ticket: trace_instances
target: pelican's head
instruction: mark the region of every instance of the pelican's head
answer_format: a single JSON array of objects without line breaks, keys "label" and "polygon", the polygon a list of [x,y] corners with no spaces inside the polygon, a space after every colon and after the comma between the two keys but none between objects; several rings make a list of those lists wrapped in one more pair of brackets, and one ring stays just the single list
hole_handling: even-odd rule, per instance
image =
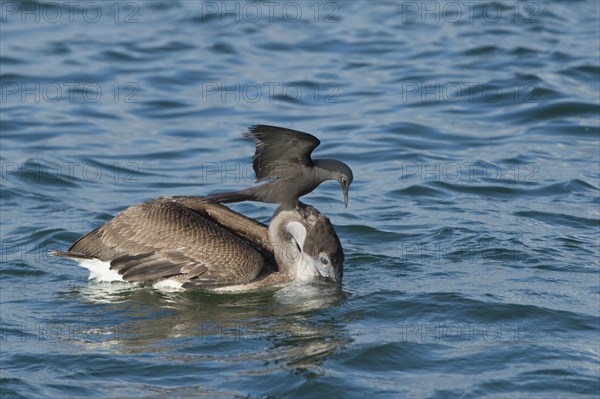
[{"label": "pelican's head", "polygon": [[273,245],[275,257],[280,271],[291,275],[294,279],[302,281],[310,281],[320,277],[332,280],[338,283],[342,282],[344,254],[342,246],[336,233],[328,218],[318,212],[316,208],[299,203],[298,208],[285,210],[277,209],[269,228],[269,236]]}]

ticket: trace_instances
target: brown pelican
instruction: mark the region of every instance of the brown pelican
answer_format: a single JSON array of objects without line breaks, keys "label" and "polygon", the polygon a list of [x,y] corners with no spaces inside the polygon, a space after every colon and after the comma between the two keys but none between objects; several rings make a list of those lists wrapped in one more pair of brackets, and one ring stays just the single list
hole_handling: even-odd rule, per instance
[{"label": "brown pelican", "polygon": [[313,207],[301,204],[297,208],[276,210],[268,227],[219,204],[205,202],[202,197],[177,196],[173,197],[161,197],[142,204],[131,206],[106,223],[81,237],[65,252],[53,253],[76,260],[91,271],[90,278],[100,281],[120,281],[145,283],[160,287],[199,289],[218,291],[239,291],[286,284],[295,281],[311,281],[321,277],[340,283],[342,279],[344,254],[339,239],[328,218],[321,214]]}]

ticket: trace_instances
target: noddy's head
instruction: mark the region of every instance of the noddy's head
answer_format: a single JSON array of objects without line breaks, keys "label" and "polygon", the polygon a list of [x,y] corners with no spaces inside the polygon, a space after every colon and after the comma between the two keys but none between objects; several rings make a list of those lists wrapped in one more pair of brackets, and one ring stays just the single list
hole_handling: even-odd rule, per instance
[{"label": "noddy's head", "polygon": [[353,173],[349,166],[342,162],[337,160],[328,160],[315,160],[317,165],[328,172],[327,180],[337,180],[339,183],[343,191],[345,207],[347,207],[348,203],[348,192],[351,184],[353,180]]},{"label": "noddy's head", "polygon": [[280,265],[287,273],[292,273],[297,280],[308,281],[321,277],[342,283],[344,254],[339,239],[328,218],[322,215],[314,208],[310,206],[300,205],[297,209],[276,212],[274,217],[269,230],[270,237],[272,228],[277,223],[279,231],[278,238],[284,243],[288,242],[292,245],[274,245],[276,259]]},{"label": "noddy's head", "polygon": [[353,175],[351,170],[345,163],[339,162],[343,167],[336,177],[342,188],[344,197],[344,202],[346,209],[348,204],[348,194],[349,188],[353,180]]}]

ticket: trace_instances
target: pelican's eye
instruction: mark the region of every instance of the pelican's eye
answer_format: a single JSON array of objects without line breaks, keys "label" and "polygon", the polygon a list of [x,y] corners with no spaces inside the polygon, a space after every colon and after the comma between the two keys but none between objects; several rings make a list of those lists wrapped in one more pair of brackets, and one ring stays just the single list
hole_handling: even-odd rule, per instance
[{"label": "pelican's eye", "polygon": [[325,257],[320,257],[320,260],[323,265],[328,265],[330,261]]},{"label": "pelican's eye", "polygon": [[344,185],[348,184],[347,183],[347,179],[344,177],[342,177],[341,180]]}]

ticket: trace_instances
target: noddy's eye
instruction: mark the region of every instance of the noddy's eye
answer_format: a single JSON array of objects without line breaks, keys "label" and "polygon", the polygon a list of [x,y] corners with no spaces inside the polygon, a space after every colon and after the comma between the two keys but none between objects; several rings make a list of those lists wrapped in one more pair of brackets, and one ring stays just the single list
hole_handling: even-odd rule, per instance
[{"label": "noddy's eye", "polygon": [[327,258],[323,257],[321,257],[320,260],[323,265],[327,265],[329,264],[329,260]]}]

